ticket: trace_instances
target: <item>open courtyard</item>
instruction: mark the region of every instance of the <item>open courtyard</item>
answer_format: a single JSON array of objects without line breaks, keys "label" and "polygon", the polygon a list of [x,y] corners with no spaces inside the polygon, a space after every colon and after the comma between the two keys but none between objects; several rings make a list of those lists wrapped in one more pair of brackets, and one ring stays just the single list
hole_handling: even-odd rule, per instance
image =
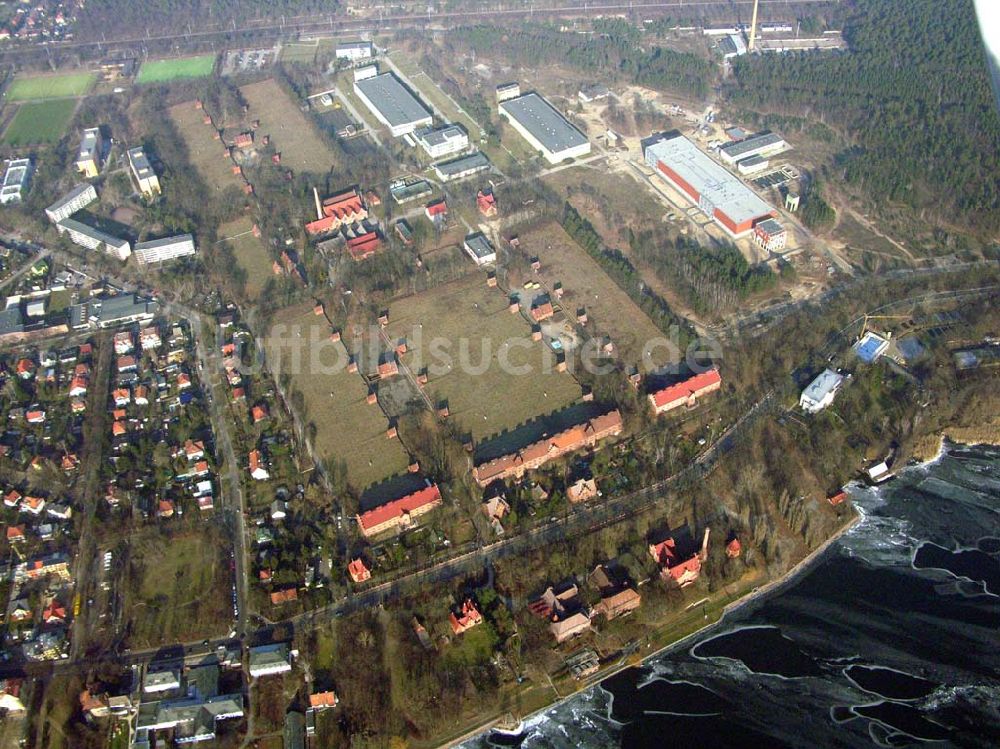
[{"label": "open courtyard", "polygon": [[434,405],[446,401],[452,418],[477,440],[511,429],[540,415],[551,413],[577,400],[583,391],[570,373],[556,371],[556,356],[540,342],[532,341],[530,326],[520,314],[508,312],[508,300],[502,291],[487,287],[481,273],[473,275],[397,301],[390,306],[390,322],[387,332],[392,340],[406,338],[408,350],[400,359],[416,376],[423,367],[429,369],[425,390]]},{"label": "open courtyard", "polygon": [[[366,402],[369,389],[361,370],[351,373],[346,366],[348,353],[343,343],[329,341],[331,330],[325,317],[315,315],[311,306],[299,306],[281,311],[275,316],[268,351],[272,366],[280,366],[279,379],[287,372],[290,377],[290,395],[293,405],[302,404],[302,412],[309,415],[307,425],[318,460],[345,468],[349,484],[359,490],[406,470],[409,463],[409,455],[398,439],[387,438],[389,422],[379,405]],[[293,347],[301,346],[302,355],[299,366],[294,363]],[[311,358],[314,352],[317,358],[314,367]]]}]

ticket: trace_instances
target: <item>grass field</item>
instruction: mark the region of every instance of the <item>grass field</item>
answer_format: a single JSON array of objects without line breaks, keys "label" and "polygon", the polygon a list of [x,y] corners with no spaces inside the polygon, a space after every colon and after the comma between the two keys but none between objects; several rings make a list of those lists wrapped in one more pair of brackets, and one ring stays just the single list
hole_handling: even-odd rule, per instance
[{"label": "grass field", "polygon": [[[598,333],[608,335],[619,349],[618,354],[627,364],[636,365],[641,364],[645,342],[665,337],[649,318],[585,251],[574,242],[559,225],[553,222],[530,230],[519,235],[521,247],[527,254],[538,256],[541,262],[541,269],[538,280],[550,288],[557,282],[562,282],[565,297],[560,301],[567,315],[575,316],[577,308],[585,307],[589,319]],[[653,350],[653,362],[657,367],[667,363],[666,351],[660,348]]]},{"label": "grass field", "polygon": [[172,80],[204,77],[212,74],[217,56],[213,54],[199,56],[158,60],[148,60],[143,63],[136,79],[137,83],[142,84],[168,82]]},{"label": "grass field", "polygon": [[220,238],[227,238],[238,263],[247,273],[246,291],[250,296],[255,297],[260,293],[267,280],[272,274],[272,260],[261,238],[255,237],[252,233],[252,220],[247,216],[220,226],[218,231]]},{"label": "grass field", "polygon": [[12,120],[3,135],[2,142],[7,145],[15,147],[40,144],[52,144],[58,142],[64,133],[74,113],[77,103],[75,99],[58,99],[56,100],[24,103],[19,106]]},{"label": "grass field", "polygon": [[282,164],[296,171],[313,172],[325,172],[335,165],[335,155],[323,139],[315,123],[299,109],[298,102],[293,101],[275,81],[269,80],[245,86],[239,89],[250,106],[249,118],[260,120],[260,133],[270,135],[282,157]]},{"label": "grass field", "polygon": [[281,46],[280,58],[281,62],[311,64],[314,62],[318,51],[321,48],[316,40],[311,42],[285,43]]},{"label": "grass field", "polygon": [[[351,485],[360,490],[372,484],[406,470],[410,458],[399,440],[386,438],[388,421],[380,407],[366,403],[368,388],[359,372],[351,373],[335,363],[346,361],[346,351],[343,344],[324,344],[321,351],[314,342],[328,342],[330,329],[325,317],[314,315],[311,305],[290,308],[276,315],[268,354],[271,363],[281,362],[282,372],[288,370],[292,378],[292,388],[301,392],[304,399],[304,412],[317,428],[314,444],[318,460],[343,460],[346,464],[348,479]],[[290,343],[303,343],[302,367],[291,367]],[[311,348],[317,351],[319,365],[331,371],[316,371],[309,365]]]},{"label": "grass field", "polygon": [[78,72],[61,74],[29,76],[16,76],[6,92],[7,99],[11,101],[22,101],[35,99],[76,97],[85,94],[95,79],[95,74],[91,72]]},{"label": "grass field", "polygon": [[208,185],[220,191],[230,186],[241,187],[242,179],[232,173],[232,160],[225,154],[226,150],[221,141],[214,138],[216,132],[213,126],[203,122],[204,112],[195,108],[193,101],[175,105],[169,109],[170,116],[184,139],[189,151],[189,158]]},{"label": "grass field", "polygon": [[[476,274],[393,303],[390,308],[389,338],[407,338],[409,350],[401,359],[415,372],[425,366],[430,370],[426,390],[433,400],[447,400],[451,416],[477,440],[517,426],[535,417],[564,407],[581,397],[581,387],[570,374],[557,372],[542,343],[531,341],[529,326],[521,316],[509,313],[507,299],[501,291],[486,287],[483,276]],[[439,349],[435,339],[445,341],[452,360],[449,364],[433,352]],[[514,368],[528,368],[527,374],[508,373],[502,365],[505,359]],[[467,346],[464,360],[472,365],[467,373],[461,365],[463,345]],[[484,359],[483,350],[491,356],[487,364]]]},{"label": "grass field", "polygon": [[132,535],[130,555],[134,577],[124,589],[129,591],[126,611],[130,613],[133,645],[150,646],[176,641],[188,641],[225,633],[232,618],[232,605],[229,591],[231,583],[229,572],[219,538],[207,532],[189,532],[176,535],[166,540],[153,529]]}]

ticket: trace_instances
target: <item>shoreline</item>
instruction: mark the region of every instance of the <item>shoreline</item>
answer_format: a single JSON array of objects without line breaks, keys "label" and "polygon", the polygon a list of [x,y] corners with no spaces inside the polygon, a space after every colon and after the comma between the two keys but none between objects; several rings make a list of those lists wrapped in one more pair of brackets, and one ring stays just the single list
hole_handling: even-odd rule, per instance
[{"label": "shoreline", "polygon": [[[729,615],[785,587],[807,572],[829,548],[865,518],[856,508],[854,516],[837,531],[781,575],[724,606],[718,618],[702,627],[666,644],[644,656],[639,663],[622,663],[608,669],[581,683],[578,689],[549,703],[520,719],[524,724],[577,696],[582,692],[597,686],[602,682],[628,669],[640,667],[651,659],[683,646],[687,641],[703,635],[707,631],[724,623]],[[462,736],[446,741],[438,746],[450,749],[490,730],[497,725],[499,718],[495,718],[465,732]]]}]

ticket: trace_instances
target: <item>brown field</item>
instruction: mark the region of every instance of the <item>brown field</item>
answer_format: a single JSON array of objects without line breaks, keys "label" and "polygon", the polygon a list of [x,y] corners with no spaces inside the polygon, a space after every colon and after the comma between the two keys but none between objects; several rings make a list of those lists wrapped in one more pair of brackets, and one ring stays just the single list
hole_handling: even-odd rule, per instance
[{"label": "brown field", "polygon": [[249,296],[256,297],[272,274],[272,260],[262,239],[254,236],[252,232],[253,221],[247,216],[220,226],[218,232],[221,239],[226,239],[232,248],[237,262],[247,273],[246,291]]},{"label": "brown field", "polygon": [[186,642],[204,637],[224,635],[233,618],[230,590],[231,577],[228,565],[228,553],[224,550],[221,537],[206,531],[181,532],[167,537],[157,529],[151,528],[134,535],[130,541],[131,583],[125,587],[127,602],[125,609],[129,613],[132,643],[137,646],[149,646],[175,641]]},{"label": "brown field", "polygon": [[[554,360],[542,343],[531,341],[529,324],[519,315],[508,312],[508,302],[503,292],[486,287],[483,275],[479,273],[395,302],[390,307],[390,324],[387,331],[392,339],[407,338],[409,350],[401,359],[415,373],[426,365],[430,370],[426,391],[434,404],[446,399],[452,417],[477,440],[515,427],[543,414],[547,414],[575,401],[581,396],[581,387],[570,374],[555,371]],[[463,340],[467,345],[464,360],[474,367],[483,368],[483,350],[492,356],[482,373],[466,373],[460,365]],[[513,367],[529,366],[530,374],[511,374],[503,370],[499,358],[502,354]],[[433,352],[440,351],[434,339],[445,341],[451,362]],[[514,340],[526,342],[524,346],[508,344]]]},{"label": "brown field", "polygon": [[[538,256],[541,262],[541,270],[536,279],[550,289],[555,282],[561,282],[565,292],[561,303],[568,316],[573,317],[579,307],[585,307],[590,324],[598,335],[608,335],[618,348],[617,355],[630,365],[640,365],[646,342],[665,337],[648,317],[590,256],[571,239],[559,225],[550,223],[520,234],[521,249],[528,254]],[[653,362],[657,367],[667,363],[667,352],[661,347],[653,351]]]},{"label": "brown field", "polygon": [[209,186],[220,192],[229,186],[240,187],[243,180],[232,172],[233,161],[225,154],[225,148],[222,142],[214,139],[215,130],[213,126],[203,122],[204,111],[195,109],[193,101],[172,106],[169,111],[171,118],[184,139],[189,151],[189,159]]},{"label": "brown field", "polygon": [[[342,343],[329,343],[330,327],[324,316],[314,316],[311,306],[296,306],[283,311],[276,316],[268,356],[273,365],[288,369],[292,378],[292,388],[302,392],[306,413],[317,428],[314,444],[318,460],[345,461],[349,483],[359,490],[406,470],[410,457],[398,439],[386,439],[388,421],[380,406],[366,403],[368,388],[360,372],[352,373],[336,363],[346,361],[346,350]],[[307,350],[311,341],[325,342],[321,351],[317,347],[319,364],[331,371],[318,373],[309,365],[310,355],[307,351],[302,357],[302,366],[294,370],[289,342],[303,341]]]},{"label": "brown field", "polygon": [[311,120],[272,78],[262,82],[244,86],[240,90],[250,107],[248,118],[260,120],[259,133],[270,135],[281,154],[283,164],[296,171],[325,172],[336,164],[335,154],[328,146]]}]

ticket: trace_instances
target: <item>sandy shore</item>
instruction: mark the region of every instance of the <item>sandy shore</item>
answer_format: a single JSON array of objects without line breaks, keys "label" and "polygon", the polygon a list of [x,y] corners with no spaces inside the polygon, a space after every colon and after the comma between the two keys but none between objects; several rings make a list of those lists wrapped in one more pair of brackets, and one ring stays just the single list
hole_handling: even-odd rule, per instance
[{"label": "sandy shore", "polygon": [[[689,642],[704,635],[707,631],[725,624],[727,616],[752,603],[789,585],[809,570],[828,549],[862,519],[862,515],[856,513],[853,518],[819,546],[792,567],[784,574],[725,606],[719,618],[682,638],[672,641],[643,657],[642,663],[683,646]],[[538,716],[567,701],[604,680],[636,665],[630,662],[605,670],[580,684],[579,688],[572,693],[553,702],[523,718],[525,723]],[[442,745],[446,747],[453,747],[471,739],[493,727],[497,721],[491,720]]]}]

